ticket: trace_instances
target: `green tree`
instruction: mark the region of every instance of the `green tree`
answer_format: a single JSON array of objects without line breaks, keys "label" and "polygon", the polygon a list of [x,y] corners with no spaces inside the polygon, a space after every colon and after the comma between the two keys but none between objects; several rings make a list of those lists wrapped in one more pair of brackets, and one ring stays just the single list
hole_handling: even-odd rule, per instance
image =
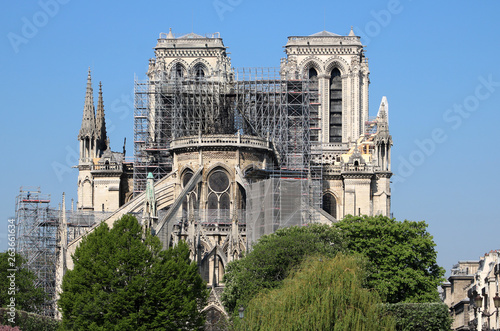
[{"label": "green tree", "polygon": [[444,279],[444,269],[438,266],[436,262],[437,254],[433,238],[427,231],[427,225],[424,221],[416,222],[406,220],[402,222],[383,216],[367,217],[369,216],[355,217],[350,215],[334,225],[343,232],[342,233],[349,251],[359,253],[367,257],[369,264],[369,274],[367,282],[368,287],[377,290],[384,300],[389,303],[404,302],[434,302],[439,300],[437,288]]},{"label": "green tree", "polygon": [[34,273],[23,267],[24,259],[21,255],[16,254],[12,251],[9,251],[0,253],[0,289],[0,307],[7,307],[11,302],[11,298],[14,298],[15,305],[15,309],[31,312],[38,312],[45,301],[48,297],[44,290],[35,286],[36,277]]},{"label": "green tree", "polygon": [[246,306],[250,299],[262,290],[275,288],[287,277],[292,269],[300,264],[306,255],[321,254],[328,256],[333,256],[338,252],[344,250],[339,230],[327,225],[314,224],[301,227],[296,226],[280,229],[274,233],[263,237],[255,244],[251,252],[242,259],[229,263],[224,277],[225,287],[222,298],[227,311],[236,313],[240,306]]},{"label": "green tree", "polygon": [[383,306],[385,312],[394,316],[396,323],[396,331],[446,331],[451,330],[452,320],[450,316],[448,306],[441,302],[435,302],[433,303],[406,303],[386,304]]},{"label": "green tree", "polygon": [[235,321],[236,329],[243,330],[360,330],[395,330],[395,320],[382,309],[381,301],[377,293],[362,287],[365,275],[362,267],[364,263],[360,257],[338,255],[333,258],[315,256],[305,260],[298,271],[285,279],[281,287],[268,291],[264,291],[252,299],[248,305],[243,319]]},{"label": "green tree", "polygon": [[174,248],[162,251],[159,239],[148,235],[143,241],[143,230],[134,216],[124,215],[110,230],[104,222],[91,233],[85,237],[73,256],[74,266],[73,270],[68,270],[63,279],[61,298],[58,303],[63,315],[63,328],[71,330],[137,330],[174,329],[199,329],[204,323],[204,317],[199,310],[205,305],[208,295],[205,284],[199,275],[196,264],[189,261],[189,249],[185,243],[181,243]]}]

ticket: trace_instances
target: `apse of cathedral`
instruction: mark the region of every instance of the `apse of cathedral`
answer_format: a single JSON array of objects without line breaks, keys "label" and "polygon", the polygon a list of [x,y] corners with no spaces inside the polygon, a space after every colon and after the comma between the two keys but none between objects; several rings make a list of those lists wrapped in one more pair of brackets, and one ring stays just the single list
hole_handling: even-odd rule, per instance
[{"label": "apse of cathedral", "polygon": [[[364,47],[352,30],[344,36],[325,31],[308,36],[290,36],[284,48],[286,56],[281,61],[279,68],[233,68],[223,41],[218,33],[208,35],[161,33],[154,49],[154,56],[149,62],[145,80],[135,82],[134,141],[134,162],[125,162],[125,152],[112,152],[106,132],[103,95],[100,84],[96,111],[94,105],[91,72],[88,73],[82,124],[78,137],[80,148],[77,209],[84,211],[106,212],[108,226],[127,212],[136,215],[146,231],[159,237],[165,248],[184,240],[189,244],[192,259],[198,263],[200,273],[212,290],[209,304],[205,309],[214,316],[225,313],[220,300],[224,271],[228,263],[239,258],[263,235],[270,234],[282,227],[315,223],[329,224],[348,215],[390,215],[391,139],[389,132],[388,102],[383,96],[376,116],[370,118],[368,107],[369,69]],[[63,250],[61,268],[72,268],[71,255],[81,240],[81,236],[69,242]]]}]

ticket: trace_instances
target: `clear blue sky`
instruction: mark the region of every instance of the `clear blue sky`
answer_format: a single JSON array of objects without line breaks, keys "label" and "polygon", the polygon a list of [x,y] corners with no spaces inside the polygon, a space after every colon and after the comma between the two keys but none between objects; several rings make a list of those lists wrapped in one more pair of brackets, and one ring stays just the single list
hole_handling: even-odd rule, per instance
[{"label": "clear blue sky", "polygon": [[500,186],[498,142],[500,119],[500,38],[500,2],[496,0],[473,1],[392,1],[277,1],[243,0],[175,1],[126,1],[26,0],[4,2],[0,17],[1,108],[0,135],[1,174],[0,203],[0,251],[7,248],[7,219],[15,214],[15,198],[21,186],[41,186],[43,192],[52,194],[52,206],[57,207],[63,192],[76,199],[77,170],[70,167],[77,163],[78,144],[77,135],[81,122],[85,93],[87,69],[91,66],[95,92],[99,81],[103,83],[105,110],[112,150],[120,151],[126,136],[128,157],[133,155],[133,75],[143,78],[160,32],[187,33],[193,31],[200,34],[220,32],[235,67],[278,67],[288,35],[310,35],[323,29],[345,35],[353,25],[367,47],[370,69],[370,113],[375,115],[383,95],[387,96],[390,109],[390,128],[394,142],[392,157],[394,175],[392,210],[396,219],[425,220],[437,244],[438,262],[448,271],[457,260],[476,259],[491,249],[499,249],[499,190]]}]

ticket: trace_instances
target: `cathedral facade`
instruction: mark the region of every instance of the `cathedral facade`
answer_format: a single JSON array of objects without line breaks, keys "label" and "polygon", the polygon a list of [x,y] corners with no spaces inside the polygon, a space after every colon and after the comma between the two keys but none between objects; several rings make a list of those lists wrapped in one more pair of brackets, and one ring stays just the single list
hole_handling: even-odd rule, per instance
[{"label": "cathedral facade", "polygon": [[[352,31],[344,36],[325,31],[308,36],[291,36],[285,46],[286,56],[277,70],[234,69],[219,33],[203,36],[195,34],[176,35],[170,30],[157,40],[154,57],[148,61],[147,80],[135,83],[134,164],[125,162],[124,153],[111,152],[106,134],[101,86],[95,112],[91,79],[89,71],[82,123],[79,135],[80,151],[77,206],[80,211],[110,212],[106,221],[110,226],[125,213],[136,214],[146,230],[158,236],[166,248],[182,240],[187,241],[191,249],[191,257],[198,263],[200,272],[212,290],[207,309],[209,320],[214,323],[224,312],[219,296],[223,286],[222,277],[228,263],[241,257],[260,236],[271,233],[281,227],[319,222],[329,224],[348,215],[390,215],[391,139],[389,132],[387,99],[383,97],[376,117],[370,118],[368,108],[369,69],[363,45]],[[64,245],[60,268],[72,268],[71,255],[81,241],[79,237]]]}]

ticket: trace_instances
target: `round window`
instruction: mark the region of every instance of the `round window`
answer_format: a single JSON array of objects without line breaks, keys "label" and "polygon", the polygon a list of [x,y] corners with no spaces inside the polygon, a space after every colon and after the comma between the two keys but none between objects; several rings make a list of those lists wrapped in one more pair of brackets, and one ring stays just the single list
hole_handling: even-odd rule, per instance
[{"label": "round window", "polygon": [[208,182],[209,186],[212,191],[220,193],[226,191],[229,187],[229,179],[227,175],[222,171],[215,171],[209,178]]}]

